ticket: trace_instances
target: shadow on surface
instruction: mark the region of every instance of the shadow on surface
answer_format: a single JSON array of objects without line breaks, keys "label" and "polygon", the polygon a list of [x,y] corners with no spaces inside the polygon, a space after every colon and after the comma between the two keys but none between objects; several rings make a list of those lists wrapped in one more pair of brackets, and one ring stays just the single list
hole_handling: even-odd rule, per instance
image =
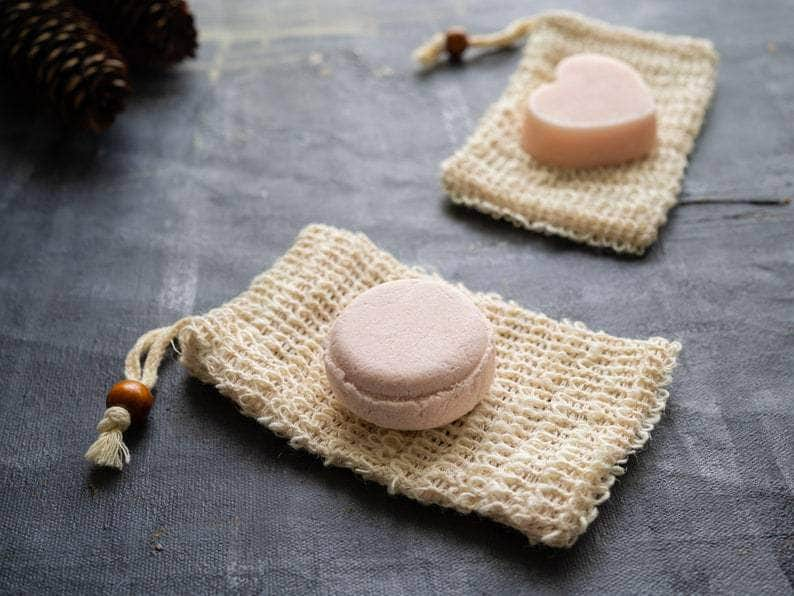
[{"label": "shadow on surface", "polygon": [[442,200],[444,214],[454,221],[459,222],[466,226],[470,231],[497,236],[501,240],[513,245],[525,245],[552,254],[574,254],[591,257],[596,256],[606,256],[621,262],[639,264],[652,260],[657,252],[661,251],[661,243],[659,238],[642,256],[619,253],[607,248],[593,247],[558,236],[544,234],[527,230],[517,226],[506,220],[499,220],[468,207],[454,203],[446,197]]},{"label": "shadow on surface", "polygon": [[104,163],[113,163],[114,151],[123,152],[128,146],[124,128],[136,126],[144,118],[148,120],[155,116],[146,106],[164,97],[186,97],[192,78],[187,70],[173,69],[147,72],[130,72],[130,78],[133,92],[127,100],[125,110],[118,114],[114,123],[105,131],[96,133],[65,124],[49,107],[15,90],[13,83],[0,77],[0,132],[0,159],[13,163],[18,171],[27,171],[29,178],[51,183],[61,183],[75,180],[90,182],[94,174],[102,169]]},{"label": "shadow on surface", "polygon": [[434,75],[451,71],[456,71],[468,68],[483,67],[488,69],[511,62],[522,52],[523,44],[518,43],[512,46],[483,51],[475,50],[478,53],[470,53],[461,61],[450,61],[444,54],[441,58],[433,67],[419,70],[416,75],[421,79],[428,79]]},{"label": "shadow on surface", "polygon": [[[187,409],[201,421],[203,427],[211,426],[213,431],[221,440],[239,445],[242,450],[255,452],[259,461],[278,460],[276,465],[290,468],[295,477],[310,476],[334,492],[342,492],[356,504],[358,511],[364,518],[388,520],[394,526],[409,526],[414,533],[439,535],[451,543],[464,541],[491,558],[512,561],[526,566],[528,570],[539,572],[548,577],[571,573],[571,569],[577,569],[576,560],[585,557],[592,558],[597,545],[597,527],[606,519],[619,515],[620,500],[613,498],[600,506],[600,515],[572,548],[565,550],[529,545],[525,537],[519,532],[476,515],[465,515],[434,505],[422,505],[404,496],[390,496],[381,485],[363,480],[348,469],[324,466],[320,459],[309,453],[291,448],[286,441],[273,434],[253,420],[241,415],[233,404],[212,387],[190,378],[185,383]],[[617,483],[612,489],[614,494],[620,490]],[[262,515],[272,515],[271,511],[263,511]]]}]

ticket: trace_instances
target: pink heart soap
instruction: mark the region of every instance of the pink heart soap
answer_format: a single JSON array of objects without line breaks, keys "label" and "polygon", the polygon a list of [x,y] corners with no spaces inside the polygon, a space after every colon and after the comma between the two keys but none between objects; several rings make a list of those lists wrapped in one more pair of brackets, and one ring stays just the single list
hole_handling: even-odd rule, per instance
[{"label": "pink heart soap", "polygon": [[600,54],[584,53],[567,57],[559,62],[555,70],[556,81],[539,86],[530,96],[526,106],[522,135],[522,147],[541,164],[570,167],[587,167],[618,164],[645,156],[653,150],[656,138],[655,102],[649,89],[637,71],[623,61]]}]

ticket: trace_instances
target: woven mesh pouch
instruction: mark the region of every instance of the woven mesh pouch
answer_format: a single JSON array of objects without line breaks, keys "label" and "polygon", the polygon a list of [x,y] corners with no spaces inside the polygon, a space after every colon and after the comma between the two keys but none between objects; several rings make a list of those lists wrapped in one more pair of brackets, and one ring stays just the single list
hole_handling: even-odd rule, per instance
[{"label": "woven mesh pouch", "polygon": [[403,265],[362,235],[315,224],[302,231],[293,247],[241,295],[204,315],[182,320],[177,333],[183,365],[196,377],[214,386],[245,413],[298,447],[320,456],[326,463],[346,467],[397,492],[427,504],[437,504],[466,513],[474,512],[522,531],[532,543],[569,547],[594,519],[629,454],[643,445],[666,403],[666,390],[680,345],[663,339],[631,340],[590,331],[580,323],[557,322],[493,295],[467,292],[494,326],[497,366],[491,394],[467,416],[439,429],[406,432],[382,429],[352,416],[335,401],[326,379],[322,357],[324,335],[341,310],[360,293],[385,281],[428,275],[421,270]]},{"label": "woven mesh pouch", "polygon": [[[442,186],[453,202],[469,206],[497,218],[503,218],[529,230],[562,236],[573,240],[626,253],[642,254],[657,238],[659,228],[666,222],[667,212],[675,204],[686,164],[715,88],[718,56],[709,40],[655,33],[613,26],[569,12],[551,12],[531,19],[531,32],[519,64],[502,96],[491,105],[464,146],[442,163]],[[595,52],[619,58],[636,68],[650,88],[657,105],[658,145],[648,158],[621,165],[583,169],[561,168],[540,165],[520,147],[523,107],[530,93],[541,84],[554,80],[554,68],[563,57],[582,52]]]}]

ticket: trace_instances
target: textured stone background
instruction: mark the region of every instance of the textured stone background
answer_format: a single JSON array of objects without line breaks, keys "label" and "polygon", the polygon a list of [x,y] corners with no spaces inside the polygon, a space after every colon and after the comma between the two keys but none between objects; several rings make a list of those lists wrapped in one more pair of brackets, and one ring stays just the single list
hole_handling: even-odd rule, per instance
[{"label": "textured stone background", "polygon": [[[4,92],[0,112],[0,592],[214,592],[505,593],[570,591],[791,593],[794,580],[794,361],[794,206],[748,202],[794,195],[794,4],[790,2],[526,2],[421,2],[193,0],[203,43],[197,59],[165,74],[135,79],[136,94],[124,116],[102,137],[68,134]],[[561,552],[529,547],[521,535],[492,523],[412,503],[298,452],[234,410],[215,390],[190,379],[172,360],[163,367],[156,408],[147,427],[128,434],[134,462],[121,474],[92,471],[81,457],[93,434],[107,388],[120,377],[124,355],[139,334],[189,313],[200,313],[234,296],[288,247],[299,229],[311,221],[362,230],[405,262],[421,264],[477,290],[494,291],[553,317],[575,319],[617,335],[678,338],[685,344],[666,413],[646,450],[633,457],[595,523],[572,550]],[[712,38],[722,55],[717,95],[687,172],[682,199],[654,248],[642,259],[623,258],[519,230],[449,205],[438,188],[438,163],[463,141],[486,106],[499,95],[520,56],[517,51],[499,52],[422,77],[415,75],[409,52],[430,33],[455,22],[485,32],[545,8],[569,8],[619,24]]]}]

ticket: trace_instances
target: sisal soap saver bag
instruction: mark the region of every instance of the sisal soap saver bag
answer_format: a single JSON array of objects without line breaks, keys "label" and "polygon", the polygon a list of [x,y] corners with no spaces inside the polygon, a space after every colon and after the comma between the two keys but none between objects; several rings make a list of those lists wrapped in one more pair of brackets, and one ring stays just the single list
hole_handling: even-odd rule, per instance
[{"label": "sisal soap saver bag", "polygon": [[[680,344],[659,338],[640,340],[620,338],[587,329],[582,323],[559,322],[491,294],[472,293],[461,287],[493,325],[497,372],[489,395],[467,415],[443,427],[421,431],[386,430],[353,416],[336,401],[326,378],[323,362],[324,337],[342,309],[363,292],[386,281],[429,276],[421,270],[404,265],[362,235],[314,224],[302,231],[292,248],[236,298],[202,316],[190,317],[142,336],[126,359],[126,377],[150,388],[156,382],[157,366],[174,338],[178,341],[180,360],[189,372],[234,402],[241,411],[288,440],[291,446],[319,455],[327,464],[346,467],[363,477],[385,485],[389,492],[468,513],[474,512],[520,530],[532,542],[563,548],[572,545],[594,518],[631,453],[643,445],[666,404],[667,390]],[[119,467],[128,455],[119,437],[131,419],[111,401],[99,426],[101,436],[87,455],[93,462]]]},{"label": "sisal soap saver bag", "polygon": [[[715,88],[717,54],[708,40],[648,32],[613,26],[569,12],[553,12],[518,21],[499,34],[466,37],[462,32],[451,30],[445,39],[439,34],[415,52],[416,59],[430,67],[445,49],[455,58],[467,47],[501,47],[529,35],[521,60],[502,96],[487,111],[464,146],[442,163],[442,185],[451,200],[533,231],[554,234],[598,247],[609,247],[619,252],[641,254],[657,239],[658,229],[665,223],[668,210],[675,204],[686,164]],[[633,67],[647,84],[656,103],[657,129],[657,148],[646,158],[616,166],[589,168],[544,167],[526,153],[520,145],[523,108],[531,91],[553,80],[555,67],[563,58],[579,53],[597,53],[620,59]]]}]

